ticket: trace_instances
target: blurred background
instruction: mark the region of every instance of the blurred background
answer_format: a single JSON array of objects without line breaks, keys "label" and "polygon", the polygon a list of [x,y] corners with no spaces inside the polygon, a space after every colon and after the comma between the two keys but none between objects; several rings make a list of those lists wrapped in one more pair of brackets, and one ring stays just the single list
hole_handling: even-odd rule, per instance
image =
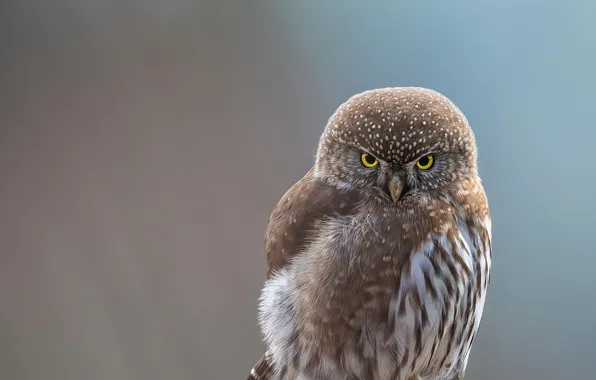
[{"label": "blurred background", "polygon": [[494,267],[483,323],[468,365],[467,380],[525,379],[529,380],[590,379],[596,371],[596,291],[594,233],[596,222],[596,170],[591,160],[596,132],[594,118],[596,50],[595,1],[410,2],[292,1],[125,1],[57,0],[50,2],[23,0],[0,4],[0,379],[21,380],[171,379],[192,380],[243,379],[264,350],[256,324],[257,300],[265,275],[264,230],[269,213],[284,191],[310,168],[320,133],[335,108],[352,94],[379,86],[425,86],[446,94],[467,116],[478,138],[480,171],[492,206]]}]

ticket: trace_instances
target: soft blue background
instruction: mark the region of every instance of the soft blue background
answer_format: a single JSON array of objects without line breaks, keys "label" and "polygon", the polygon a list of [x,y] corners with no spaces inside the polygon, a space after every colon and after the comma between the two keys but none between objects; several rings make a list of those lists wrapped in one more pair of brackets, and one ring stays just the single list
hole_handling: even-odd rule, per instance
[{"label": "soft blue background", "polygon": [[513,379],[539,380],[592,379],[596,371],[595,176],[592,149],[595,137],[596,3],[588,1],[434,1],[386,2],[322,1],[192,2],[56,0],[2,3],[0,18],[0,379],[143,379],[243,379],[263,350],[256,325],[257,297],[265,275],[263,233],[268,214],[283,192],[311,166],[318,138],[330,113],[353,93],[376,87],[415,85],[444,92],[467,116],[478,137],[480,170],[492,206],[494,259],[492,279],[482,327],[472,354],[466,379],[492,380]]}]

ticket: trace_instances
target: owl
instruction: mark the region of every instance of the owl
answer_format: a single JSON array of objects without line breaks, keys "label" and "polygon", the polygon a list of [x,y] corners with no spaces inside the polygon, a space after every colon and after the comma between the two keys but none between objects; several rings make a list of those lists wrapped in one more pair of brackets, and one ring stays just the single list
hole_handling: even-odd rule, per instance
[{"label": "owl", "polygon": [[482,317],[491,264],[491,219],[487,199],[477,171],[477,152],[475,138],[466,118],[450,100],[434,90],[413,87],[371,89],[351,97],[333,113],[320,138],[314,166],[285,193],[273,210],[268,223],[265,242],[268,271],[259,302],[258,320],[267,350],[251,371],[249,380],[452,380],[463,378],[472,345]]}]

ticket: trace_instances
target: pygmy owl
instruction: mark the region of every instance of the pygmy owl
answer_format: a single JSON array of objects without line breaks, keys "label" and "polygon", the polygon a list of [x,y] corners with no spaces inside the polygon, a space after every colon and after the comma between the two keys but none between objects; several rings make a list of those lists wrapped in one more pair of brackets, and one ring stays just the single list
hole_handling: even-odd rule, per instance
[{"label": "pygmy owl", "polygon": [[481,320],[491,264],[491,221],[487,200],[478,174],[475,138],[466,118],[450,100],[433,90],[409,87],[370,90],[353,96],[338,108],[329,120],[320,139],[314,166],[285,193],[272,212],[266,231],[267,277],[260,300],[258,319],[268,350],[251,371],[251,380],[451,380],[463,377],[472,344]]}]

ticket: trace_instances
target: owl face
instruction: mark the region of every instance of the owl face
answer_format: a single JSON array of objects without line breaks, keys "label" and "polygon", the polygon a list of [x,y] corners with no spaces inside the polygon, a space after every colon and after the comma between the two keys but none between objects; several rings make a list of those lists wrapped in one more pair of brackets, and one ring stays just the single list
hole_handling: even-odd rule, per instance
[{"label": "owl face", "polygon": [[402,88],[378,90],[359,94],[342,104],[330,119],[320,140],[315,168],[320,175],[328,178],[340,185],[374,192],[382,198],[396,202],[412,194],[424,192],[436,192],[455,187],[458,183],[477,176],[476,153],[474,137],[465,117],[447,98],[432,90],[416,88]]}]

